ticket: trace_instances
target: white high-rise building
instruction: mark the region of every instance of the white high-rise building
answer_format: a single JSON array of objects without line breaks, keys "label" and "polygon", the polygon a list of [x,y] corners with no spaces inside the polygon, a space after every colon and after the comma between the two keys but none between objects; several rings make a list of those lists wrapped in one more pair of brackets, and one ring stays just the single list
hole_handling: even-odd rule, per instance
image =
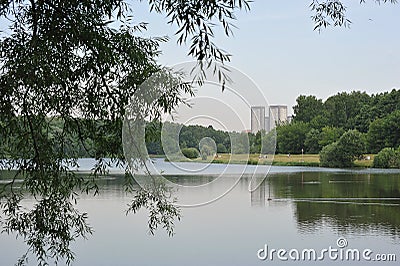
[{"label": "white high-rise building", "polygon": [[282,124],[287,122],[288,114],[287,106],[285,105],[271,105],[269,109],[270,131],[271,130],[276,127],[276,125]]},{"label": "white high-rise building", "polygon": [[271,117],[267,116],[265,118],[265,130],[266,132],[270,132],[270,118]]},{"label": "white high-rise building", "polygon": [[263,106],[254,106],[252,107],[251,108],[251,131],[252,133],[256,133],[261,130],[265,130],[265,107]]},{"label": "white high-rise building", "polygon": [[269,116],[266,116],[266,107],[262,106],[255,106],[251,107],[251,133],[256,133],[261,130],[265,130],[267,133],[274,129],[277,125],[285,123],[290,123],[291,117],[292,116],[288,116],[288,109],[286,105],[272,105],[267,109]]}]

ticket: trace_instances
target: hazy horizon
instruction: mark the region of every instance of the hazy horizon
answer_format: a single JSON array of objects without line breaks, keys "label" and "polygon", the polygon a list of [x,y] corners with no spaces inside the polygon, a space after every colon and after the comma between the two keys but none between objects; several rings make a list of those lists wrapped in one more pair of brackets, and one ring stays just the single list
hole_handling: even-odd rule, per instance
[{"label": "hazy horizon", "polygon": [[[227,38],[219,28],[215,28],[216,44],[233,55],[232,60],[229,65],[248,75],[267,97],[268,103],[287,105],[289,113],[294,114],[292,109],[298,95],[313,95],[324,100],[340,92],[360,91],[374,94],[400,87],[400,50],[394,45],[400,42],[400,37],[397,29],[400,24],[400,4],[377,4],[372,1],[362,4],[358,1],[346,2],[348,9],[347,15],[352,22],[350,28],[328,28],[319,33],[313,30],[312,14],[309,8],[309,2],[299,1],[285,1],[285,3],[273,1],[257,1],[252,2],[250,12],[242,11],[238,13],[233,37]],[[177,45],[174,34],[176,27],[168,24],[165,15],[150,13],[146,2],[135,2],[131,4],[135,11],[134,22],[147,21],[150,29],[142,34],[146,36],[169,36],[170,40],[160,47],[162,54],[158,61],[162,64],[170,66],[193,59],[186,56],[188,48]],[[247,118],[247,129],[250,129],[250,109],[247,114],[239,114]]]}]

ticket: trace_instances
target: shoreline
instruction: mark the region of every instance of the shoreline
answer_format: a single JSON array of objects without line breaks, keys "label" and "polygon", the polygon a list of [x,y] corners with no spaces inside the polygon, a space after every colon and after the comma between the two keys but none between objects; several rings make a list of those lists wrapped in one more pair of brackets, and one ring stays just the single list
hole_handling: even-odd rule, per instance
[{"label": "shoreline", "polygon": [[[297,154],[291,155],[285,154],[267,155],[265,158],[257,154],[236,154],[232,155],[228,154],[219,154],[215,156],[208,156],[207,160],[203,160],[200,158],[192,159],[188,159],[172,158],[171,162],[186,162],[201,163],[224,164],[237,164],[260,165],[287,166],[320,167],[319,154],[303,154],[305,155]],[[367,154],[366,156],[370,158],[369,160],[365,159],[361,160],[355,160],[353,168],[361,169],[366,168],[372,168],[373,161],[375,154]],[[152,156],[151,154],[150,158],[164,158],[165,161],[170,161],[164,156],[156,155],[158,156]]]}]

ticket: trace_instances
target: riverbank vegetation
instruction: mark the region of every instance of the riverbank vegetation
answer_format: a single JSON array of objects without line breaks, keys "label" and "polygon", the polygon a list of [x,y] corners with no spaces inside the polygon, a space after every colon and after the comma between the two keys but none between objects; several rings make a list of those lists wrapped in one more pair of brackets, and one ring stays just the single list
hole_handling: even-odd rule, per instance
[{"label": "riverbank vegetation", "polygon": [[[233,164],[267,165],[284,166],[301,166],[316,167],[321,166],[320,162],[320,158],[319,154],[290,154],[292,155],[284,154],[280,154],[260,156],[259,154],[232,154],[225,153],[214,156],[208,156],[207,162],[226,164],[232,163]],[[373,167],[373,162],[376,155],[372,154],[367,154],[361,158],[357,158],[354,162],[353,166],[357,168],[368,168]],[[184,162],[206,162],[200,157],[193,159],[187,159],[189,158],[178,160]],[[160,157],[152,155],[151,157]],[[170,159],[166,158],[164,159],[168,161]],[[171,158],[174,160],[177,158]],[[384,166],[379,168],[385,168]]]},{"label": "riverbank vegetation", "polygon": [[[373,95],[359,92],[345,93],[340,93],[327,99],[325,102],[313,96],[299,96],[294,111],[293,121],[290,123],[278,125],[275,131],[268,133],[261,131],[255,134],[244,132],[230,132],[217,130],[210,126],[206,127],[198,125],[184,125],[168,122],[162,123],[158,121],[148,122],[146,126],[146,145],[148,153],[153,156],[164,156],[167,149],[169,155],[178,154],[180,150],[186,157],[197,160],[201,159],[218,163],[236,162],[241,164],[245,161],[251,164],[259,163],[264,164],[264,160],[258,160],[258,155],[277,153],[285,156],[275,156],[281,160],[275,160],[272,164],[283,165],[302,165],[336,167],[346,167],[361,166],[383,168],[399,168],[400,122],[400,90],[393,90],[390,92]],[[91,136],[84,136],[72,131],[68,137],[69,145],[62,145],[64,157],[106,157],[122,149],[119,142],[114,142],[120,134],[122,124],[114,124],[110,127],[109,122],[100,120],[87,120],[74,118],[81,125],[90,125],[97,133]],[[53,117],[48,123],[47,131],[50,138],[55,139],[62,132],[66,122]],[[3,158],[8,158],[9,145],[5,141],[0,144]],[[181,161],[185,158],[180,157],[168,156],[174,160]],[[242,154],[250,154],[250,160],[244,160]],[[297,155],[303,154],[304,161],[297,160]],[[373,157],[364,154],[377,154],[374,164]],[[224,154],[233,154],[231,159],[226,158]],[[221,157],[213,158],[216,153]],[[287,157],[291,160],[282,160]],[[53,150],[59,150],[58,146]],[[314,159],[317,155],[318,160]]]},{"label": "riverbank vegetation", "polygon": [[[98,1],[33,1],[0,1],[0,11],[3,27],[0,33],[0,51],[1,55],[0,74],[0,160],[0,170],[16,169],[24,175],[24,181],[17,185],[12,181],[0,191],[1,231],[23,239],[29,246],[18,262],[18,266],[26,264],[29,256],[35,254],[39,265],[64,264],[70,265],[75,257],[69,246],[76,238],[85,237],[93,231],[87,223],[87,215],[76,210],[79,191],[94,195],[98,193],[97,178],[106,171],[106,156],[117,162],[132,159],[128,162],[140,164],[141,157],[125,158],[122,147],[122,122],[127,115],[141,123],[141,118],[158,119],[164,114],[169,113],[189,96],[194,96],[193,84],[183,79],[183,73],[159,65],[160,45],[167,41],[168,37],[146,37],[147,22],[142,22],[131,2],[122,0]],[[147,1],[151,13],[163,13],[170,24],[176,27],[176,40],[178,44],[187,46],[189,56],[197,61],[193,80],[202,84],[206,78],[206,70],[213,69],[223,90],[228,77],[223,64],[231,59],[230,53],[221,49],[214,41],[214,29],[220,28],[223,35],[230,36],[233,32],[236,12],[250,9],[248,0],[230,1],[172,1],[162,0],[158,1]],[[166,193],[154,182],[144,190],[133,189],[132,175],[126,174],[126,190],[133,197],[128,211],[136,212],[143,207],[149,211],[149,230],[152,234],[160,224],[169,234],[173,234],[174,222],[180,218],[179,209],[170,193]],[[89,181],[81,179],[72,169],[82,155],[96,158],[96,163],[91,172]],[[21,190],[29,193],[34,201],[26,208],[21,207],[25,197]],[[127,105],[134,103],[129,112]]]},{"label": "riverbank vegetation", "polygon": [[[171,123],[167,127],[181,127],[178,142],[166,137],[161,146],[161,137],[148,139],[147,147],[150,154],[163,154],[163,146],[173,146],[177,149],[194,148],[199,149],[199,144],[202,138],[208,137],[214,140],[216,145],[215,153],[249,154],[267,154],[276,147],[275,153],[288,155],[305,154],[319,154],[321,160],[309,162],[310,164],[331,167],[348,167],[359,166],[391,168],[399,168],[399,152],[394,152],[400,145],[400,90],[391,90],[393,91],[372,95],[356,91],[349,93],[343,92],[330,97],[325,102],[313,96],[306,96],[302,95],[297,98],[297,103],[294,107],[293,122],[277,125],[276,132],[268,133],[261,131],[256,134],[244,132],[227,132],[215,130],[211,127],[175,125]],[[148,126],[157,131],[160,137],[163,124],[153,124]],[[382,151],[373,164],[371,156],[365,156],[365,154],[376,154]],[[291,164],[300,165],[296,162],[281,162],[281,164]],[[220,158],[216,158],[213,162],[219,162]],[[370,160],[363,160],[363,158],[370,158]],[[168,135],[168,131],[162,132]],[[253,163],[254,159],[248,162]]]},{"label": "riverbank vegetation", "polygon": [[[386,148],[397,149],[400,145],[400,90],[393,89],[392,91],[373,95],[369,95],[364,92],[354,91],[350,93],[343,92],[330,97],[324,102],[314,96],[306,96],[302,95],[297,98],[297,103],[294,107],[293,123],[277,126],[277,141],[278,151],[300,153],[297,147],[301,146],[305,153],[320,153],[322,165],[333,167],[348,167],[353,166],[354,159],[366,153],[376,154]],[[376,167],[396,167],[396,163],[382,163],[383,160],[396,161],[397,154],[393,152],[390,157],[381,155],[376,157],[376,162],[372,165]],[[296,131],[300,136],[293,138],[289,137]],[[347,135],[347,140],[342,138]]]}]

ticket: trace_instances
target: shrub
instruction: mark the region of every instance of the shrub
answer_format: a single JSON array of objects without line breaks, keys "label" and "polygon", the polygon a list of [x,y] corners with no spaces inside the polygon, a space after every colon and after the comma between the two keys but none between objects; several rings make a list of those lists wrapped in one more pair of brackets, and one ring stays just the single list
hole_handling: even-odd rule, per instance
[{"label": "shrub", "polygon": [[321,147],[318,142],[319,142],[321,138],[321,134],[319,130],[313,128],[306,134],[306,138],[304,144],[307,153],[318,153],[321,151]]},{"label": "shrub", "polygon": [[320,162],[321,166],[328,167],[344,167],[345,165],[344,161],[345,161],[338,147],[338,142],[334,142],[334,143],[327,145],[323,147],[320,153]]},{"label": "shrub", "polygon": [[373,166],[373,167],[378,168],[400,168],[400,148],[396,150],[392,148],[384,148],[374,157]]},{"label": "shrub", "polygon": [[183,155],[188,158],[193,159],[198,158],[199,156],[199,151],[195,148],[184,148],[181,150]]},{"label": "shrub", "polygon": [[362,134],[356,130],[349,130],[340,137],[338,141],[328,145],[323,148],[320,154],[320,160],[321,166],[330,167],[352,167],[355,159],[362,155],[365,150],[365,142],[364,138]]},{"label": "shrub", "polygon": [[222,143],[218,143],[217,146],[217,152],[220,153],[227,153],[227,149]]},{"label": "shrub", "polygon": [[370,124],[367,136],[368,138],[369,148],[371,152],[377,152],[381,150],[386,147],[398,147],[400,144],[400,110],[396,110],[383,118],[377,119]]},{"label": "shrub", "polygon": [[345,159],[351,162],[351,164],[352,164],[354,160],[361,156],[362,156],[365,151],[366,146],[365,141],[365,137],[359,131],[355,130],[350,130],[346,132],[339,138],[338,143],[340,152],[342,153]]},{"label": "shrub", "polygon": [[302,149],[304,149],[304,143],[306,139],[306,135],[310,129],[308,124],[303,122],[294,122],[288,124],[280,125],[276,128],[277,138],[277,146],[280,153],[302,154]]}]

